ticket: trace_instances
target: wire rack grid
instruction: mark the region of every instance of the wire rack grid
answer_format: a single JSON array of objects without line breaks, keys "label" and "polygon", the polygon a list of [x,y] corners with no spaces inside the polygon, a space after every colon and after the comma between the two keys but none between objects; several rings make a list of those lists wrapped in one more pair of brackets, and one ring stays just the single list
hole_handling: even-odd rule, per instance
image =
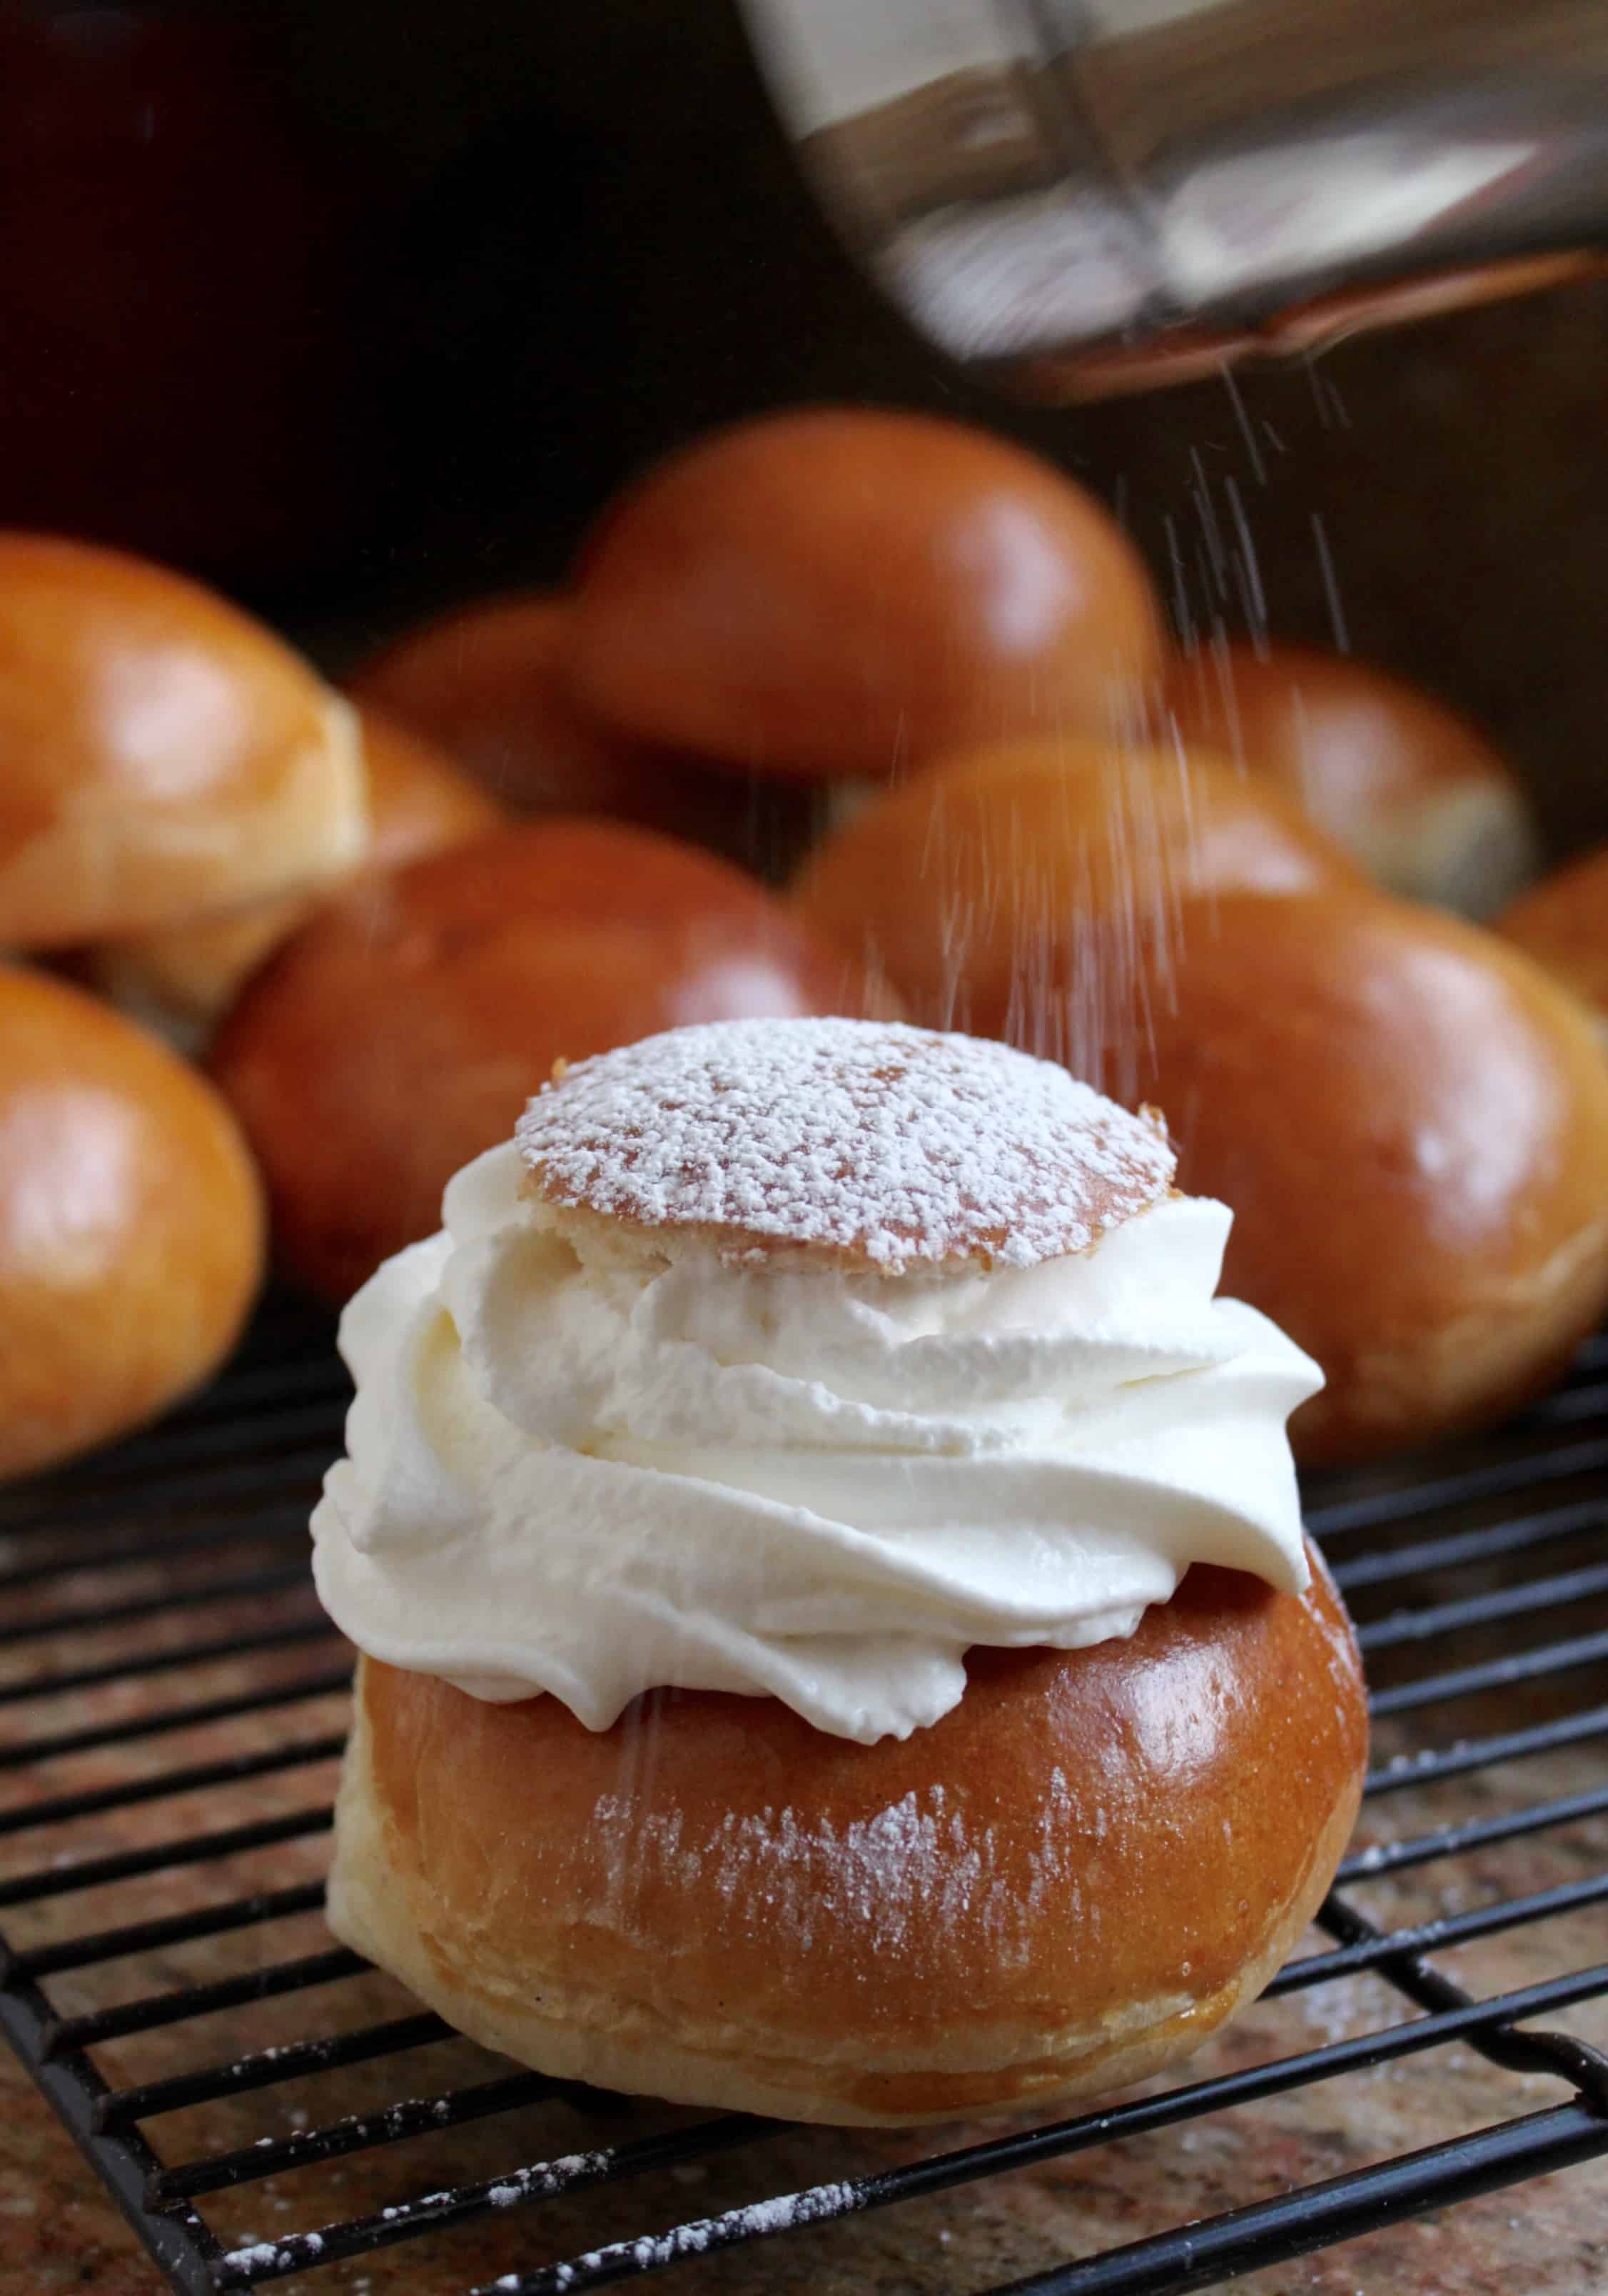
[{"label": "wire rack grid", "polygon": [[[471,2050],[321,1931],[322,1874],[349,1655],[313,1603],[305,1553],[308,1499],[338,1442],[347,1390],[324,1324],[282,1300],[265,1309],[239,1360],[210,1392],[162,1427],[59,1477],[0,1495],[0,2025],[175,2288],[199,2296],[280,2283],[464,2228],[494,2229],[503,2267],[488,2278],[438,2245],[429,2284],[455,2296],[575,2294],[702,2259],[698,2284],[727,2250],[752,2251],[742,2288],[780,2287],[780,2253],[821,2239],[820,2228],[1147,2138],[1177,2148],[1212,2117],[1266,2105],[1276,2114],[1345,2079],[1458,2049],[1512,2090],[1495,2119],[1365,2161],[986,2284],[1004,2296],[1176,2296],[1608,2153],[1608,2055],[1569,2021],[1608,1998],[1608,1962],[1578,1948],[1608,1901],[1608,1338],[1586,1349],[1560,1392],[1501,1435],[1389,1474],[1312,1488],[1307,1512],[1362,1626],[1377,1741],[1363,1828],[1318,1918],[1326,1935],[1285,1966],[1267,1999],[1282,2006],[1368,1980],[1367,2012],[1310,2046],[1313,2027],[1257,2025],[1247,2053],[1074,2118],[887,2148],[820,2131],[794,2133],[744,2116],[659,2112],[550,2081]],[[268,2235],[241,2227],[252,2197],[362,2161],[378,2203]],[[722,2161],[804,2163],[783,2187],[644,2231],[641,2214]],[[493,2174],[429,2182],[429,2157],[479,2124],[507,2130],[512,2156]],[[1529,1957],[1491,1989],[1449,1974],[1446,1958],[1522,1939]],[[1369,1897],[1425,1875],[1463,1877],[1433,1909],[1368,1910]],[[1502,1854],[1568,1845],[1516,1889]],[[518,2138],[551,2125],[581,2139],[524,2158]],[[155,2072],[128,2077],[128,2050],[164,2043]],[[359,2078],[371,2086],[351,2112],[319,2103]],[[1380,1835],[1392,1803],[1436,1820]],[[605,2234],[554,2255],[577,2220]]]}]

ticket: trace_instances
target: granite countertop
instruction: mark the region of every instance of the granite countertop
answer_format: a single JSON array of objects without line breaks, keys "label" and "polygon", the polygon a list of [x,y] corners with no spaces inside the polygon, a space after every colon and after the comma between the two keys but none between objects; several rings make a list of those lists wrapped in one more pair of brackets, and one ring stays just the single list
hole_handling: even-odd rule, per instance
[{"label": "granite countertop", "polygon": [[[665,2284],[723,2296],[959,2296],[1568,2098],[1557,2079],[1498,2070],[1468,2048],[1452,2046],[1022,2172],[673,2268]],[[505,2273],[868,2167],[914,2160],[980,2133],[959,2128],[933,2136],[792,2131],[617,2187],[518,2207],[272,2284],[300,2296],[453,2296]],[[1256,2296],[1583,2296],[1608,2286],[1608,2159],[1367,2237],[1237,2283]],[[83,1793],[294,1742],[314,1751],[298,1765],[7,1838],[0,1872],[29,1871],[326,1803],[335,1774],[317,1742],[343,1722],[344,1698],[331,1694],[55,1759],[36,1773],[0,1772],[0,1811],[39,1793]],[[274,2239],[559,2154],[671,2127],[687,2117],[647,2103],[591,2114],[552,2102],[249,2184],[201,2202],[208,2218],[231,2244]],[[163,2283],[20,2066],[0,2051],[0,2295],[159,2296]],[[265,1546],[243,1519],[225,1553],[84,1570],[12,1601],[22,1617],[214,1586],[221,1600],[0,1651],[0,1684],[313,1614],[305,1585],[233,1599],[224,1581],[296,1555],[295,1545]],[[150,2121],[146,2133],[169,2161],[246,2146],[395,2100],[493,2078],[506,2068],[466,2043],[450,2042]],[[117,2087],[407,2010],[402,1989],[376,1973],[255,2003],[102,2046],[96,2062]],[[1608,1820],[1598,1816],[1437,1864],[1359,1880],[1351,1895],[1376,1923],[1417,1922],[1596,1874],[1608,1864]],[[328,1836],[314,1831],[244,1855],[44,1898],[4,1918],[20,1948],[318,1877]],[[0,1742],[304,1678],[339,1658],[333,1643],[280,1647],[0,1707]],[[69,2014],[319,1951],[328,1941],[320,1915],[306,1914],[48,1979],[53,2005]],[[1456,1780],[1406,1786],[1367,1805],[1359,1842],[1383,1841],[1604,1784],[1601,1740]],[[1381,1980],[1363,1976],[1260,2005],[1194,2061],[1198,2074],[1252,2064],[1414,2014]],[[1442,1965],[1479,1994],[1524,1984],[1604,1958],[1601,1904],[1457,1948]],[[1377,1761],[1592,1705],[1598,1684],[1580,1672],[1386,1724],[1377,1734]],[[1434,1666],[1465,1665],[1504,1646],[1511,1628],[1437,1646]],[[1608,2000],[1546,2021],[1608,2043]],[[30,1562],[66,1551],[53,1530],[27,1538]],[[1582,1623],[1554,1615],[1527,1635],[1580,1633]],[[1555,1565],[1588,1558],[1591,1533]]]}]

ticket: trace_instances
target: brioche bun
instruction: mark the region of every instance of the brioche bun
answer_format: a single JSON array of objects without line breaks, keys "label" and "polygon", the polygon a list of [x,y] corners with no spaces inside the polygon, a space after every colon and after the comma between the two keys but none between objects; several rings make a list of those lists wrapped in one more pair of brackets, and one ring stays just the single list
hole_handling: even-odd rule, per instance
[{"label": "brioche bun", "polygon": [[[321,894],[302,890],[227,913],[101,945],[83,955],[80,972],[113,1001],[192,1050],[202,1043],[250,974],[317,907]],[[369,818],[368,838],[360,866],[388,868],[480,836],[508,817],[492,797],[434,747],[365,706],[358,709]]]},{"label": "brioche bun", "polygon": [[923,415],[826,408],[782,413],[718,433],[670,457],[609,506],[581,555],[569,669],[575,689],[600,718],[642,739],[680,747],[758,773],[809,781],[851,775],[886,780],[951,747],[1034,732],[1122,733],[1140,720],[1163,671],[1160,612],[1142,560],[1101,504],[1045,462],[988,434]]},{"label": "brioche bun", "polygon": [[1335,889],[1289,900],[1233,894],[1183,909],[1138,1048],[1138,1093],[1163,1107],[1179,1151],[1179,1185],[1225,1201],[1235,1212],[1221,1287],[1265,1311],[1323,1366],[1326,1385],[1292,1418],[1296,1456],[1312,1464],[1362,1460],[1489,1422],[1547,1388],[1608,1308],[1608,1068],[1584,1009],[1525,956],[1480,929],[1438,911]]},{"label": "brioche bun", "polygon": [[360,1661],[355,1726],[340,1792],[328,1916],[337,1936],[404,1979],[421,1999],[473,2038],[554,2076],[703,2105],[845,2124],[902,2125],[1095,2095],[1138,2079],[1185,2055],[1268,1984],[1322,1899],[1356,1817],[1367,1751],[1366,1702],[1356,1642],[1317,1555],[1305,1595],[1281,1595],[1248,1575],[1197,1566],[1132,1636],[1075,1651],[972,1652],[962,1701],[932,1726],[866,1747],[816,1731],[778,1700],[696,1693],[651,1694],[604,1733],[587,1731],[556,1697],[490,1704],[428,1675]]},{"label": "brioche bun", "polygon": [[0,966],[0,1478],[48,1467],[138,1425],[206,1379],[231,1349],[250,1306],[261,1273],[265,1223],[258,1180],[230,1112],[206,1081],[164,1047],[97,1000],[42,973]]},{"label": "brioche bun", "polygon": [[57,949],[181,922],[336,875],[361,857],[367,829],[360,747],[352,709],[268,630],[203,587],[135,558],[76,542],[17,533],[0,535],[0,947]]},{"label": "brioche bun", "polygon": [[1182,738],[1222,750],[1286,791],[1387,891],[1445,906],[1474,917],[1490,916],[1535,873],[1540,851],[1533,814],[1522,786],[1487,740],[1444,704],[1375,668],[1302,646],[1237,647],[1190,656],[1174,674],[1167,695]]},{"label": "brioche bun", "polygon": [[437,1228],[444,1185],[470,1157],[504,1138],[559,1057],[577,1058],[685,1022],[732,1017],[893,1009],[862,967],[813,935],[763,887],[711,855],[646,831],[592,821],[524,824],[359,884],[306,924],[249,983],[212,1046],[210,1069],[241,1119],[266,1175],[279,1245],[288,1268],[325,1296],[343,1300],[389,1254]]},{"label": "brioche bun", "polygon": [[918,1021],[999,1037],[1087,1072],[1114,1031],[1130,1025],[1137,951],[1149,925],[1171,916],[1181,898],[1238,888],[1293,894],[1326,883],[1361,883],[1355,868],[1286,798],[1208,752],[1138,750],[1072,740],[1002,744],[959,755],[872,802],[816,849],[794,881],[793,904],[810,926],[881,965]]},{"label": "brioche bun", "polygon": [[1523,951],[1569,988],[1608,1025],[1608,845],[1584,855],[1544,879],[1502,913],[1493,928],[1505,939]]}]

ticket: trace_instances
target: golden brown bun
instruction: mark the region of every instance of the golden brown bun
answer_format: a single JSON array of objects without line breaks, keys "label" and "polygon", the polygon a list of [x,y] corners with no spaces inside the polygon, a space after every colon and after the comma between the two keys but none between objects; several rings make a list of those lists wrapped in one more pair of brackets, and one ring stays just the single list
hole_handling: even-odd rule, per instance
[{"label": "golden brown bun", "polygon": [[437,743],[509,805],[542,810],[631,811],[654,761],[627,741],[601,728],[577,707],[566,690],[562,671],[571,619],[570,603],[559,592],[514,594],[473,602],[410,629],[368,660],[345,682],[349,693]]},{"label": "golden brown bun", "polygon": [[731,1017],[890,1009],[861,969],[817,939],[760,885],[708,854],[639,829],[562,820],[519,826],[360,884],[312,920],[249,982],[212,1047],[211,1070],[242,1119],[266,1175],[278,1242],[288,1267],[320,1292],[343,1300],[392,1251],[436,1230],[445,1182],[473,1155],[508,1137],[525,1102],[550,1077],[555,1058],[577,1058],[685,1022]]},{"label": "golden brown bun", "polygon": [[567,663],[572,646],[573,607],[561,593],[536,591],[473,602],[405,633],[358,668],[347,685],[361,704],[373,704],[436,743],[510,809],[535,813],[598,813],[692,839],[738,857],[745,854],[750,824],[744,794],[731,777],[600,723],[584,709],[568,687]]},{"label": "golden brown bun", "polygon": [[329,877],[359,857],[366,829],[357,734],[350,708],[267,630],[207,590],[156,567],[110,551],[41,536],[0,534],[0,947],[57,948],[175,922]]},{"label": "golden brown bun", "polygon": [[1608,847],[1602,847],[1554,873],[1501,914],[1494,930],[1527,953],[1602,1015],[1608,1016]]},{"label": "golden brown bun", "polygon": [[1182,737],[1221,750],[1280,783],[1386,890],[1479,916],[1490,916],[1534,873],[1540,855],[1533,816],[1521,785],[1487,741],[1444,705],[1376,668],[1309,648],[1278,645],[1260,655],[1249,645],[1199,652],[1179,664],[1167,694]]},{"label": "golden brown bun", "polygon": [[926,416],[827,408],[785,413],[722,432],[670,458],[608,509],[582,555],[571,668],[577,691],[599,716],[633,734],[760,772],[811,780],[858,774],[884,781],[949,748],[1044,730],[1120,734],[1140,720],[1163,670],[1159,611],[1142,560],[1100,504],[1049,464],[988,434]]},{"label": "golden brown bun", "polygon": [[1221,1288],[1263,1309],[1321,1364],[1328,1384],[1294,1414],[1290,1432],[1299,1457],[1316,1464],[1363,1459],[1487,1421],[1547,1387],[1608,1306],[1608,1067],[1585,1012],[1524,955],[1457,918],[1372,895],[1330,891],[1289,900],[1232,895],[1183,909],[1168,957],[1169,988],[1153,996],[1139,1050],[1139,1091],[1163,1109],[1179,1151],[1179,1186],[1223,1200],[1235,1213]]},{"label": "golden brown bun", "polygon": [[206,1378],[232,1347],[260,1278],[264,1225],[258,1181],[228,1111],[206,1082],[161,1046],[92,997],[40,973],[0,967],[0,1478],[18,1475],[57,1463],[138,1424]]},{"label": "golden brown bun", "polygon": [[1361,883],[1352,865],[1286,799],[1208,753],[1124,750],[1090,742],[1041,741],[992,747],[959,756],[875,800],[816,850],[794,882],[793,901],[806,922],[845,947],[874,955],[919,1021],[1008,1038],[1032,1052],[1067,1060],[1078,1074],[1131,1014],[1132,949],[1147,922],[1189,894],[1241,888],[1293,893],[1328,882]]},{"label": "golden brown bun", "polygon": [[556,2076],[700,2104],[839,2123],[908,2124],[1108,2091],[1180,2058],[1268,1983],[1322,1898],[1354,1822],[1366,1755],[1366,1702],[1357,1649],[1338,1597],[1316,1557],[1312,1587],[1298,1598],[1243,1574],[1196,1567],[1171,1603],[1147,1611],[1134,1637],[1072,1652],[973,1651],[962,1702],[928,1729],[867,1747],[818,1733],[777,1700],[661,1693],[592,1734],[553,1696],[505,1706],[478,1702],[435,1677],[362,1661],[355,1734],[340,1792],[330,1924],[469,2036]]},{"label": "golden brown bun", "polygon": [[508,822],[508,811],[480,783],[466,775],[446,750],[367,703],[357,708],[371,798],[371,835],[367,862],[377,868],[392,868],[465,842]]},{"label": "golden brown bun", "polygon": [[[106,944],[85,954],[84,976],[135,1017],[148,1020],[191,1047],[200,1044],[251,972],[319,906],[320,894],[300,890],[224,914]],[[398,727],[371,708],[358,709],[370,831],[361,866],[390,867],[468,841],[496,826],[508,816],[492,797],[432,745]]]}]

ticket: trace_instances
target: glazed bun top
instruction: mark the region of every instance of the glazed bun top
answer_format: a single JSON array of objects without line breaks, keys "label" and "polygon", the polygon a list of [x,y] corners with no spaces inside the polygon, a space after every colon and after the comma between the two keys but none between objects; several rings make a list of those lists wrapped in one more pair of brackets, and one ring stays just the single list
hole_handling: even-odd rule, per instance
[{"label": "glazed bun top", "polygon": [[1000,1044],[894,1023],[831,1019],[722,1022],[670,1031],[565,1069],[531,1102],[517,1130],[532,1194],[584,1220],[607,1219],[656,1244],[698,1241],[734,1259],[779,1251],[892,1274],[908,1267],[1027,1267],[1082,1250],[1168,1194],[1176,1161],[1160,1120],[1130,1114],[1056,1066]]}]

